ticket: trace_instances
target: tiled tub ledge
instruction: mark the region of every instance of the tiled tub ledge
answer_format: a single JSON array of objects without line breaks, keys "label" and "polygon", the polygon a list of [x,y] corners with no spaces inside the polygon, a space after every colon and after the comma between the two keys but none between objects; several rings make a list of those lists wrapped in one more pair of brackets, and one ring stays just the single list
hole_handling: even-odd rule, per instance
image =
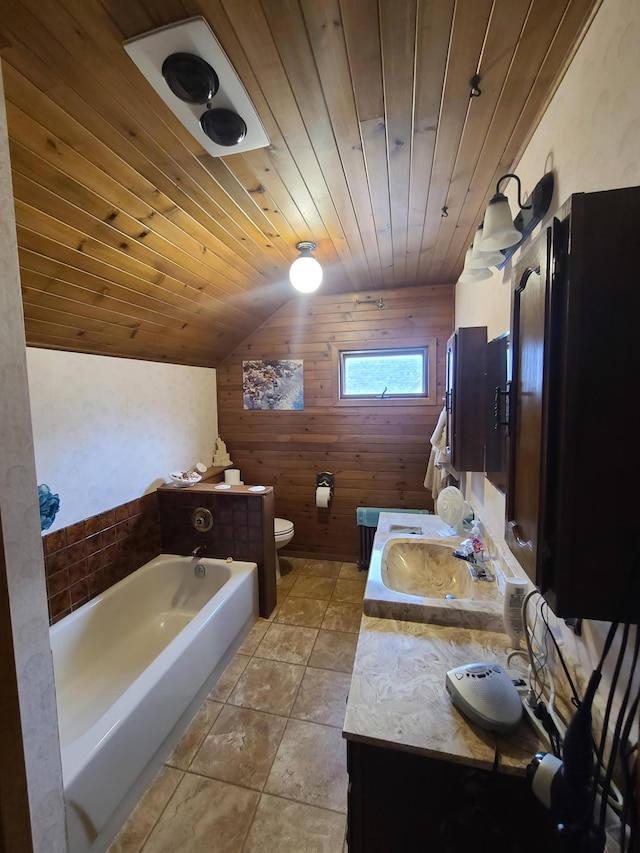
[{"label": "tiled tub ledge", "polygon": [[154,492],[45,535],[43,543],[50,623],[55,623],[128,575],[160,553],[160,528],[157,496]]}]

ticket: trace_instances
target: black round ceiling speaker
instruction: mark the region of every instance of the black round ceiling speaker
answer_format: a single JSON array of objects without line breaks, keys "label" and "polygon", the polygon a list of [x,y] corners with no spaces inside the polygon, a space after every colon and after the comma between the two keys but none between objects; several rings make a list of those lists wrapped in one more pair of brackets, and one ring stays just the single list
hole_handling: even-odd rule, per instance
[{"label": "black round ceiling speaker", "polygon": [[174,53],[165,59],[162,66],[162,73],[170,89],[179,99],[192,104],[205,104],[214,97],[219,87],[219,80],[215,71],[207,62],[197,55],[185,53]]},{"label": "black round ceiling speaker", "polygon": [[207,110],[200,118],[200,123],[203,131],[213,142],[221,146],[234,146],[243,140],[247,132],[246,124],[240,115],[228,109],[222,108]]}]

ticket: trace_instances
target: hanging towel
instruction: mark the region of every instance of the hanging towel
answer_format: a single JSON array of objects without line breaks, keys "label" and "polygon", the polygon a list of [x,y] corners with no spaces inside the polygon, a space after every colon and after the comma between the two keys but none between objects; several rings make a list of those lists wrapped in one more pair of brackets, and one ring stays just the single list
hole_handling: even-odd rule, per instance
[{"label": "hanging towel", "polygon": [[430,440],[431,450],[424,482],[425,488],[431,490],[434,503],[447,482],[450,475],[459,480],[459,477],[451,465],[449,455],[446,448],[447,417],[446,408],[443,408],[440,414],[435,428]]},{"label": "hanging towel", "polygon": [[[433,492],[435,481],[438,477],[439,469],[446,453],[446,408],[443,408],[440,414],[435,428],[430,440],[431,450],[424,482],[425,488],[429,489]],[[436,496],[434,493],[434,500]]]},{"label": "hanging towel", "polygon": [[446,439],[447,417],[446,408],[443,407],[442,411],[441,411],[435,428],[430,440],[432,446],[441,452],[446,452]]}]

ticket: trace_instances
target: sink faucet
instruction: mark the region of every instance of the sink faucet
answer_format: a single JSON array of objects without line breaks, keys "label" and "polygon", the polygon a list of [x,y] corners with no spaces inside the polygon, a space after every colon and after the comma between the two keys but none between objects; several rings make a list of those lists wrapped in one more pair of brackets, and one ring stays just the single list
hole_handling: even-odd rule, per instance
[{"label": "sink faucet", "polygon": [[453,557],[466,561],[468,564],[469,571],[474,580],[490,581],[494,581],[495,579],[494,575],[486,568],[484,561],[477,561],[474,551],[468,554],[460,550],[453,550]]},{"label": "sink faucet", "polygon": [[469,565],[469,570],[475,580],[490,582],[496,580],[494,576],[483,564],[475,562]]},{"label": "sink faucet", "polygon": [[476,561],[474,552],[467,553],[466,551],[460,550],[453,550],[453,556],[458,559],[468,562],[475,565]]},{"label": "sink faucet", "polygon": [[207,549],[207,544],[202,544],[197,546],[192,550],[191,555],[193,557],[205,556]]}]

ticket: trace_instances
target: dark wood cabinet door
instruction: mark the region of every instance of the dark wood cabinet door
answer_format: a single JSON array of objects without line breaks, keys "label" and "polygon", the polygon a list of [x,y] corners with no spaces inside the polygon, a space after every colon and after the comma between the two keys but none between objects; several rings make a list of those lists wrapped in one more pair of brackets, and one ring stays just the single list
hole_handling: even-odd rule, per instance
[{"label": "dark wood cabinet door", "polygon": [[532,579],[536,579],[539,556],[542,489],[541,475],[544,453],[543,440],[545,344],[548,315],[548,287],[546,253],[546,241],[540,241],[518,266],[514,299],[512,328],[513,358],[513,373],[510,390],[511,395],[510,408],[511,413],[509,481],[507,493],[507,518],[506,541],[521,565]]},{"label": "dark wood cabinet door", "polygon": [[460,472],[484,472],[484,445],[485,429],[483,404],[484,392],[487,327],[461,327],[448,339],[446,358],[446,394],[445,401],[447,412],[447,446],[453,467]]},{"label": "dark wood cabinet door", "polygon": [[538,236],[515,267],[512,324],[513,374],[510,399],[510,469],[507,494],[506,539],[509,547],[557,616],[640,624],[640,573],[626,553],[617,555],[608,535],[591,535],[587,524],[603,499],[610,516],[617,506],[634,507],[637,480],[627,462],[634,456],[636,424],[631,405],[637,384],[637,327],[638,275],[628,248],[636,243],[640,220],[640,186],[593,193],[576,193],[558,210],[549,227]]},{"label": "dark wood cabinet door", "polygon": [[507,490],[508,458],[509,395],[508,387],[511,377],[510,363],[511,359],[511,347],[509,334],[505,334],[491,340],[487,345],[486,354],[485,410],[485,469],[487,479],[504,494]]},{"label": "dark wood cabinet door", "polygon": [[[550,814],[533,795],[530,784],[524,776],[512,776],[401,751],[347,740],[349,784],[347,839],[349,853],[455,853],[511,853],[516,849],[521,853],[556,853],[555,830]],[[491,802],[501,804],[496,811],[482,806]]]}]

